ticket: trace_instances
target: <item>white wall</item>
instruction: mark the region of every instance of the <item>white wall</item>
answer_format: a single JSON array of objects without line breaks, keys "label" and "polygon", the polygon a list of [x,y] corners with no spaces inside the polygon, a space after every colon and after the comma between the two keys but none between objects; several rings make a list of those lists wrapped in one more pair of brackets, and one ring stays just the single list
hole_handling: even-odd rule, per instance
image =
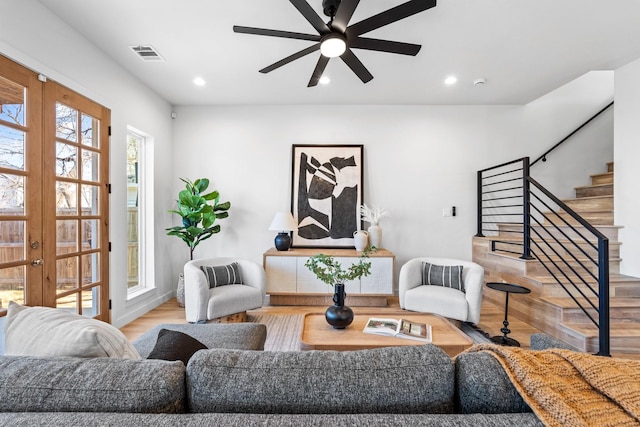
[{"label": "white wall", "polygon": [[615,218],[615,223],[625,227],[620,230],[621,252],[621,273],[640,277],[640,214],[640,202],[638,186],[640,179],[640,168],[638,168],[638,159],[640,159],[640,145],[639,141],[640,131],[640,82],[637,77],[640,73],[640,59],[616,70],[615,77],[615,141],[614,164],[615,172],[614,176],[615,196],[614,200]]},{"label": "white wall", "polygon": [[[131,125],[153,136],[155,140],[156,164],[155,184],[158,189],[169,188],[173,182],[171,170],[171,108],[168,103],[126,72],[100,51],[37,2],[32,0],[2,0],[2,12],[0,16],[0,53],[110,108],[112,113],[112,129],[110,161],[112,190],[110,202],[110,228],[112,247],[110,262],[111,299],[113,303],[112,321],[117,327],[125,324],[172,296],[175,286],[175,280],[168,262],[157,262],[155,271],[157,290],[130,302],[126,302],[127,264],[126,190],[126,139],[127,125]],[[165,208],[171,204],[171,195],[162,191],[156,191],[156,223],[165,224],[170,220]],[[156,237],[156,256],[166,260],[168,256],[166,245],[161,245],[162,228],[157,227],[155,231]]]},{"label": "white wall", "polygon": [[[174,129],[175,193],[180,189],[177,177],[208,177],[224,199],[232,202],[230,217],[220,222],[223,231],[195,249],[197,257],[233,254],[262,263],[262,253],[273,245],[274,232],[266,230],[275,212],[291,209],[291,144],[364,144],[364,202],[387,208],[392,216],[382,220],[383,246],[396,254],[398,266],[413,256],[432,255],[471,259],[470,237],[475,233],[475,171],[493,161],[489,143],[497,139],[512,139],[517,130],[519,107],[321,106],[235,106],[231,107],[179,107]],[[442,218],[442,208],[456,205],[458,217]],[[186,256],[187,248],[182,244],[181,253]]]}]

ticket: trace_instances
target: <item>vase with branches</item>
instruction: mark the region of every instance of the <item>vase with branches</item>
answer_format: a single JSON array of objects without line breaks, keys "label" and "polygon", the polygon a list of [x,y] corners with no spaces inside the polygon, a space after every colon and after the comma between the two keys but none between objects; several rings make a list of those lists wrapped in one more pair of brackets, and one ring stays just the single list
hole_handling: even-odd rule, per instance
[{"label": "vase with branches", "polygon": [[365,204],[360,206],[360,211],[362,220],[371,224],[367,230],[371,244],[372,246],[381,247],[382,230],[379,224],[380,220],[385,217],[390,216],[389,212],[377,206],[370,207]]},{"label": "vase with branches", "polygon": [[352,323],[354,315],[350,307],[344,305],[346,294],[344,288],[347,281],[359,279],[370,274],[371,266],[371,262],[367,260],[371,252],[377,249],[372,246],[368,246],[362,253],[357,262],[346,268],[332,256],[320,253],[311,257],[305,262],[305,266],[322,282],[334,288],[334,293],[333,298],[334,306],[330,306],[325,312],[325,316],[328,323],[337,329],[343,329],[347,326]]}]

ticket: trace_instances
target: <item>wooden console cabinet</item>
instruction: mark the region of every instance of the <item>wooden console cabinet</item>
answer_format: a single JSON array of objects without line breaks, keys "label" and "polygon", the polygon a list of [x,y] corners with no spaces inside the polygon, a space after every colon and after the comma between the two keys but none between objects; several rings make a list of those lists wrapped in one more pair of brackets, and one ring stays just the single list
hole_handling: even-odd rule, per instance
[{"label": "wooden console cabinet", "polygon": [[[288,251],[280,251],[272,248],[263,254],[263,265],[266,271],[267,283],[267,292],[270,296],[270,304],[275,305],[326,305],[333,304],[332,300],[333,288],[321,282],[305,265],[308,258],[319,253],[333,256],[346,267],[357,262],[362,253],[351,249],[292,249]],[[395,263],[395,255],[387,250],[380,249],[370,255],[369,259],[372,264],[370,275],[358,280],[346,283],[345,288],[347,295],[347,305],[356,306],[387,306],[387,296],[393,295],[394,284],[393,279]]]}]

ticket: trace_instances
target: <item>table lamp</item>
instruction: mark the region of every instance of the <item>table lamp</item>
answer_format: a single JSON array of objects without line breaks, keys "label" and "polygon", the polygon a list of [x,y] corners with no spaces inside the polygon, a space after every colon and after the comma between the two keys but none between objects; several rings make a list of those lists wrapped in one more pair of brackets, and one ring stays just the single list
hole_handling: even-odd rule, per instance
[{"label": "table lamp", "polygon": [[288,251],[291,245],[291,238],[289,234],[290,231],[297,230],[297,225],[291,213],[287,212],[277,212],[269,228],[272,231],[279,231],[278,235],[275,238],[275,246],[278,251]]}]

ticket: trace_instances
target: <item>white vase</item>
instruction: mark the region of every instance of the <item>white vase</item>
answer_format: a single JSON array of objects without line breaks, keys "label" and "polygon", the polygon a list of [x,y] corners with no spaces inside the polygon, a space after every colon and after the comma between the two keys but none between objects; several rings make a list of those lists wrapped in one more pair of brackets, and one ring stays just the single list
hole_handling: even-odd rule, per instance
[{"label": "white vase", "polygon": [[381,242],[382,238],[382,230],[380,226],[378,225],[372,225],[367,229],[369,236],[370,244],[375,247],[380,249],[382,246]]},{"label": "white vase", "polygon": [[368,235],[367,231],[359,230],[354,232],[354,244],[356,251],[364,251],[366,248],[368,244]]},{"label": "white vase", "polygon": [[178,280],[176,293],[176,297],[178,304],[181,308],[185,306],[185,295],[184,278],[184,274],[180,272]]}]

